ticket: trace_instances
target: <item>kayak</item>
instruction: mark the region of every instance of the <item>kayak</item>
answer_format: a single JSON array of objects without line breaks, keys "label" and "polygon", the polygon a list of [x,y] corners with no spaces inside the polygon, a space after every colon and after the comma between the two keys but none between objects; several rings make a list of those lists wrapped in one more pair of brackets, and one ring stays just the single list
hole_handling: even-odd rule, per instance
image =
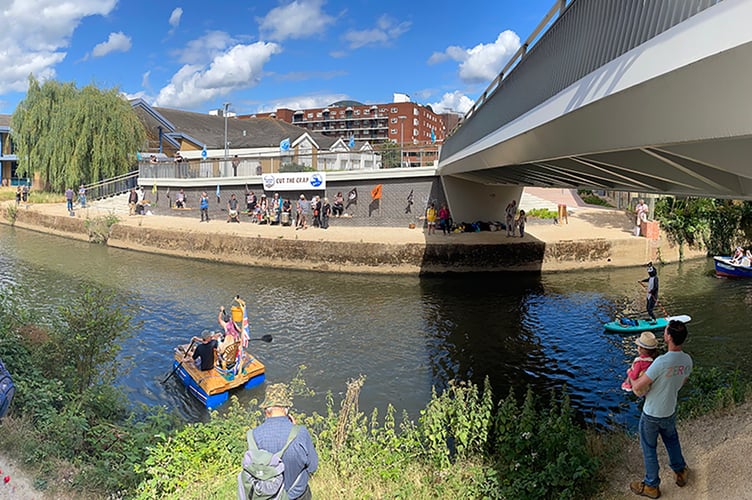
[{"label": "kayak", "polygon": [[657,318],[654,322],[650,320],[623,318],[603,324],[605,330],[611,332],[632,333],[636,332],[662,330],[666,327],[671,320],[678,320],[686,323],[691,321],[691,317],[687,315],[674,316]]}]

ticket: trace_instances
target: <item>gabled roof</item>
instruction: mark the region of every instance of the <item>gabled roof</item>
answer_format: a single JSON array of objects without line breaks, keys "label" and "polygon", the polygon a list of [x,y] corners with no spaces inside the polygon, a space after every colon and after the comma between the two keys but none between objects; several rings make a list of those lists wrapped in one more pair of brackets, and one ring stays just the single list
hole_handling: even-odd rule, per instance
[{"label": "gabled roof", "polygon": [[[316,134],[310,134],[307,130],[273,118],[253,118],[241,120],[231,117],[227,117],[227,139],[232,149],[251,148],[278,147],[281,141],[289,138],[292,144],[304,135],[309,135],[313,142],[320,144],[321,138]],[[211,149],[222,149],[224,145],[224,131],[225,117],[158,107],[153,109],[175,125],[175,130],[173,136],[178,135]]]}]

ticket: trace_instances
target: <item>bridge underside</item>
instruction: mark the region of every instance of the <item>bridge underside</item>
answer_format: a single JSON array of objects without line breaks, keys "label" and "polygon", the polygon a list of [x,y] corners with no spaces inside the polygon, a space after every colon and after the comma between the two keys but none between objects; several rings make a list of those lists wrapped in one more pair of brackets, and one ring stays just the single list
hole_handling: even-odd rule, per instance
[{"label": "bridge underside", "polygon": [[[440,162],[440,175],[485,185],[587,188],[740,199],[752,199],[752,58],[752,38],[747,27],[731,13],[706,21],[700,38],[699,31],[678,27],[658,38],[625,54],[514,121],[501,127]],[[492,116],[480,114],[471,118],[493,120]],[[716,47],[702,46],[710,38]]]}]

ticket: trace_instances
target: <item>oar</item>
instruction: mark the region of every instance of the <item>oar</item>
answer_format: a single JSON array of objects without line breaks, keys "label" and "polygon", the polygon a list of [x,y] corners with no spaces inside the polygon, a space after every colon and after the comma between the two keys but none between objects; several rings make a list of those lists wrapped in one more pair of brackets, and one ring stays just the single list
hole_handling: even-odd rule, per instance
[{"label": "oar", "polygon": [[[658,305],[664,313],[665,317],[669,317],[670,316],[666,309],[665,308],[660,302],[659,300],[656,300],[656,305]],[[648,287],[643,282],[638,280],[638,283],[646,289]]]},{"label": "oar", "polygon": [[252,338],[248,340],[251,341],[261,341],[269,343],[270,342],[273,340],[272,335],[268,334],[266,334],[259,338]]},{"label": "oar", "polygon": [[166,383],[176,372],[178,369],[187,358],[189,353],[195,342],[195,338],[194,340],[192,340],[188,348],[185,352],[185,354],[182,360],[177,364],[169,375],[164,379],[162,383]]}]

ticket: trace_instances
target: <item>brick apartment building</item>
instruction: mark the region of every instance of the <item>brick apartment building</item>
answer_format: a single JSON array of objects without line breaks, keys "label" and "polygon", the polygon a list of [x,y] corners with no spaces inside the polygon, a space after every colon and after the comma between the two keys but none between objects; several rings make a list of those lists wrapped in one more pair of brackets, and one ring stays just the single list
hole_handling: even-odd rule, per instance
[{"label": "brick apartment building", "polygon": [[327,136],[368,142],[376,147],[380,143],[390,142],[400,145],[403,166],[429,166],[438,161],[438,151],[448,132],[457,123],[458,117],[451,114],[438,116],[430,107],[412,102],[407,94],[395,93],[392,103],[367,105],[356,101],[341,101],[333,103],[326,107],[297,110],[286,108],[280,108],[273,112],[248,115],[237,115],[238,119],[260,118],[265,117],[274,118]]}]

